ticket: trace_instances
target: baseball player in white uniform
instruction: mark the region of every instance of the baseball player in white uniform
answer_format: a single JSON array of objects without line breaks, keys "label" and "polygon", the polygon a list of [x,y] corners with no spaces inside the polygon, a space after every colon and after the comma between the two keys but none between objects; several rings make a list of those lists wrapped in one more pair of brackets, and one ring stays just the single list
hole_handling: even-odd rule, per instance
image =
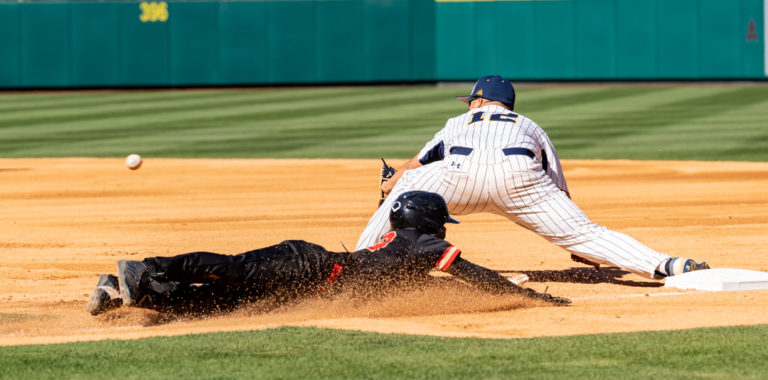
[{"label": "baseball player in white uniform", "polygon": [[708,264],[685,258],[674,258],[647,247],[631,237],[608,229],[591,222],[570,197],[559,159],[551,142],[546,134],[536,123],[522,115],[514,112],[515,93],[512,83],[495,74],[480,78],[469,95],[456,98],[468,103],[468,112],[448,120],[443,129],[436,133],[418,154],[401,166],[392,178],[382,184],[382,191],[389,194],[367,225],[356,246],[357,250],[374,245],[381,236],[390,230],[388,218],[395,198],[406,191],[421,190],[440,194],[447,202],[451,214],[460,215],[481,212],[491,212],[505,217],[569,251],[573,260],[593,265],[611,264],[650,278],[670,276],[690,271],[709,268]]}]

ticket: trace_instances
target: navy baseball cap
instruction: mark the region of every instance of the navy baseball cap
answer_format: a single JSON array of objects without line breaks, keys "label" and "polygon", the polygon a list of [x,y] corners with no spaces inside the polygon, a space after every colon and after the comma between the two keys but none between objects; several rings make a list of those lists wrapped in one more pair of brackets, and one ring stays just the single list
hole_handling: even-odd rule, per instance
[{"label": "navy baseball cap", "polygon": [[477,81],[470,95],[464,96],[458,96],[455,98],[467,103],[470,98],[476,98],[481,97],[489,100],[498,101],[506,105],[511,109],[514,109],[515,97],[515,91],[512,83],[497,75],[493,75],[489,76],[484,76]]}]

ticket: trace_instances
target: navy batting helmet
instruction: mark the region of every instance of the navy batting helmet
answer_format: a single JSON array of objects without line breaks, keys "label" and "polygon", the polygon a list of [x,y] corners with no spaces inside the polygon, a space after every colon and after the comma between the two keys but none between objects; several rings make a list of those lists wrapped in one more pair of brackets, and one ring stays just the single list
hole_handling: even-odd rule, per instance
[{"label": "navy batting helmet", "polygon": [[392,206],[390,214],[390,222],[393,229],[399,229],[407,227],[413,227],[418,229],[427,234],[434,235],[439,238],[444,238],[446,230],[444,224],[447,223],[458,223],[460,222],[450,217],[446,203],[439,194],[421,191],[410,191],[404,193],[397,197]]}]

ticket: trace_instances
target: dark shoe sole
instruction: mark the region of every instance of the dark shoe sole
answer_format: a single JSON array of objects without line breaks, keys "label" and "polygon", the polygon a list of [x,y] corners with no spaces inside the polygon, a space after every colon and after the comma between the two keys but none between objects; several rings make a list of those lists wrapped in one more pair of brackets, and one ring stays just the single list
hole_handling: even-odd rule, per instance
[{"label": "dark shoe sole", "polygon": [[109,310],[117,308],[121,306],[122,302],[120,294],[117,288],[118,284],[118,279],[112,275],[101,274],[98,281],[91,295],[87,307],[87,311],[94,316],[105,312]]}]

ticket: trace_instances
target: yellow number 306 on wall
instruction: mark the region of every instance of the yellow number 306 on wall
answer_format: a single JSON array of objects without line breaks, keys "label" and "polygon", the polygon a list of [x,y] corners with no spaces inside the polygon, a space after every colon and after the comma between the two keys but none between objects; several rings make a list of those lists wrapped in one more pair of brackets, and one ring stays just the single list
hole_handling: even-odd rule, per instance
[{"label": "yellow number 306 on wall", "polygon": [[163,1],[159,2],[156,2],[140,2],[139,7],[141,12],[139,16],[140,21],[145,23],[148,22],[165,22],[169,17],[168,7],[167,3]]}]

